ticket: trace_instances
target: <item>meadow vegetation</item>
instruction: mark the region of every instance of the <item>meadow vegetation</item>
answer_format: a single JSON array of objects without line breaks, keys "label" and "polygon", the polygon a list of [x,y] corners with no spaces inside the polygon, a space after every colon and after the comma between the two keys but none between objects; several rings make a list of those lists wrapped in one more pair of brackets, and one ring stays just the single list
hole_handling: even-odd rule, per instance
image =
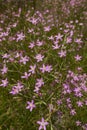
[{"label": "meadow vegetation", "polygon": [[6,0],[8,1],[1,0],[0,3],[0,130],[87,130],[87,0],[57,0],[49,1],[38,0],[34,4],[32,0],[29,1],[25,0],[16,1],[14,0]]}]

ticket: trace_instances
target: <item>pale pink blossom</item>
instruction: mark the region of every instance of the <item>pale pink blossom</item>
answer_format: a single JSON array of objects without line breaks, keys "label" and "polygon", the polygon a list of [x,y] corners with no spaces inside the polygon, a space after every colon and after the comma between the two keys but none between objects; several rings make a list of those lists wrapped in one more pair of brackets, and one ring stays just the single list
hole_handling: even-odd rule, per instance
[{"label": "pale pink blossom", "polygon": [[27,100],[27,105],[26,109],[29,109],[30,111],[30,112],[36,107],[34,103],[34,100],[30,101],[32,102],[28,101]]},{"label": "pale pink blossom", "polygon": [[44,129],[42,130],[46,130],[46,127],[49,123],[46,121],[45,121],[43,117],[42,117],[41,121],[37,121],[37,122],[40,126],[39,125],[39,130]]},{"label": "pale pink blossom", "polygon": [[5,87],[7,87],[8,83],[7,77],[6,79],[0,81],[2,82],[0,85],[0,86]]},{"label": "pale pink blossom", "polygon": [[35,74],[33,73],[35,73],[36,65],[32,65],[34,66],[30,65],[29,73]]},{"label": "pale pink blossom", "polygon": [[42,54],[37,54],[35,57],[35,58],[37,61],[38,62],[43,61],[44,56],[40,55]]},{"label": "pale pink blossom", "polygon": [[6,68],[6,63],[1,70],[2,75],[3,74],[6,74],[8,70],[7,66]]}]

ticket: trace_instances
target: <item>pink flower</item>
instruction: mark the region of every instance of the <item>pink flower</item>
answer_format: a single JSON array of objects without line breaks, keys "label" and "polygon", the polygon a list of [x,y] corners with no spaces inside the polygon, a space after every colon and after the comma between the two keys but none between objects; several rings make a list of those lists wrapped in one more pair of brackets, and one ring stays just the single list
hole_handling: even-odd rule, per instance
[{"label": "pink flower", "polygon": [[60,99],[61,100],[57,100],[57,103],[59,107],[62,103],[62,100]]},{"label": "pink flower", "polygon": [[43,79],[41,78],[42,79],[37,79],[37,81],[35,85],[35,86],[42,87],[40,86],[44,85]]},{"label": "pink flower", "polygon": [[29,57],[25,56],[26,57],[21,57],[20,62],[20,63],[27,64],[25,63],[29,61]]},{"label": "pink flower", "polygon": [[46,72],[46,67],[43,63],[43,65],[40,69],[42,73]]},{"label": "pink flower", "polygon": [[8,69],[5,64],[3,67],[3,69],[1,69],[2,74],[3,74],[7,73]]},{"label": "pink flower", "polygon": [[34,41],[33,43],[32,41],[28,47],[32,49],[33,49],[35,45]]},{"label": "pink flower", "polygon": [[43,117],[42,117],[41,121],[37,121],[37,122],[40,126],[39,125],[39,130],[43,129],[46,130],[46,127],[49,123],[45,121]]},{"label": "pink flower", "polygon": [[16,52],[15,57],[16,58],[18,58],[22,56],[22,52]]},{"label": "pink flower", "polygon": [[76,113],[75,109],[72,109],[70,112],[70,113],[73,117]]},{"label": "pink flower", "polygon": [[55,50],[60,48],[61,47],[57,44],[53,44],[55,45],[52,45],[53,49]]},{"label": "pink flower", "polygon": [[50,65],[45,66],[44,63],[43,65],[40,69],[42,73],[46,72],[50,72],[52,70],[52,66]]},{"label": "pink flower", "polygon": [[31,74],[29,72],[29,75],[26,71],[24,74],[24,76],[21,76],[21,78],[28,79],[28,78]]},{"label": "pink flower", "polygon": [[65,57],[66,55],[66,51],[62,50],[58,53],[59,55],[59,57]]},{"label": "pink flower", "polygon": [[19,82],[18,81],[17,85],[13,86],[11,92],[9,92],[13,95],[18,94],[21,90],[22,92],[22,88],[25,87]]},{"label": "pink flower", "polygon": [[82,56],[76,55],[75,58],[76,61],[80,61],[82,58]]},{"label": "pink flower", "polygon": [[54,38],[55,37],[51,36],[47,38],[50,40],[54,40]]},{"label": "pink flower", "polygon": [[37,86],[35,86],[34,92],[39,93],[40,88]]},{"label": "pink flower", "polygon": [[1,81],[2,83],[1,82],[0,86],[5,87],[8,85],[8,81],[7,78]]},{"label": "pink flower", "polygon": [[30,101],[32,102],[27,101],[27,105],[26,109],[30,109],[30,113],[33,109],[34,108],[36,107],[34,103],[34,100]]},{"label": "pink flower", "polygon": [[72,41],[73,40],[69,37],[67,37],[66,41],[67,43],[71,43]]},{"label": "pink flower", "polygon": [[79,38],[75,40],[76,43],[81,44],[82,42],[83,41]]},{"label": "pink flower", "polygon": [[76,124],[77,126],[81,126],[81,122],[80,121],[76,121]]},{"label": "pink flower", "polygon": [[77,103],[78,107],[83,107],[83,102],[79,101]]},{"label": "pink flower", "polygon": [[62,36],[59,32],[59,34],[55,36],[57,40],[62,40],[63,34]]},{"label": "pink flower", "polygon": [[37,61],[38,62],[43,61],[44,56],[40,55],[42,54],[37,54],[35,58]]},{"label": "pink flower", "polygon": [[38,19],[34,18],[33,18],[29,20],[31,21],[30,22],[35,25],[38,23]]},{"label": "pink flower", "polygon": [[52,70],[52,66],[51,65],[47,65],[46,68],[46,72],[50,72]]},{"label": "pink flower", "polygon": [[44,31],[47,32],[49,32],[51,30],[50,26],[46,26],[48,27],[44,27]]},{"label": "pink flower", "polygon": [[37,40],[37,46],[41,46],[45,43],[42,41]]},{"label": "pink flower", "polygon": [[75,93],[79,93],[81,90],[81,88],[77,87],[75,87],[74,91]]},{"label": "pink flower", "polygon": [[28,33],[30,33],[34,32],[34,29],[28,29]]},{"label": "pink flower", "polygon": [[39,93],[40,89],[40,86],[41,88],[44,84],[43,79],[41,78],[36,80],[38,81],[36,82],[34,92]]},{"label": "pink flower", "polygon": [[26,36],[22,33],[18,33],[20,34],[17,34],[17,42],[24,39],[25,37]]},{"label": "pink flower", "polygon": [[6,53],[1,57],[4,59],[10,58],[9,57],[10,55]]},{"label": "pink flower", "polygon": [[32,66],[30,66],[29,73],[35,74],[33,73],[35,73],[36,65]]}]

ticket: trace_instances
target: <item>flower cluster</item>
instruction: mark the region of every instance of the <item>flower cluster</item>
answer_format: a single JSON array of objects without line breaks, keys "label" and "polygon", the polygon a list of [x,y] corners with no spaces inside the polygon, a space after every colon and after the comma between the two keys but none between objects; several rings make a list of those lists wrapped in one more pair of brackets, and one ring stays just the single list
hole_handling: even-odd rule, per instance
[{"label": "flower cluster", "polygon": [[[0,22],[0,68],[0,90],[1,94],[0,98],[6,99],[7,103],[3,101],[0,106],[5,107],[5,111],[8,111],[5,115],[10,117],[13,121],[9,127],[9,117],[5,124],[3,123],[4,119],[2,115],[1,116],[2,120],[1,129],[26,129],[32,130],[39,129],[37,130],[70,129],[80,129],[87,130],[87,117],[84,116],[87,115],[86,106],[87,108],[87,64],[87,48],[86,41],[87,37],[83,31],[85,18],[84,18],[82,10],[82,14],[77,13],[82,5],[85,8],[85,0],[68,0],[67,2],[61,1],[57,4],[61,7],[59,7],[59,16],[54,16],[53,10],[52,3],[49,2],[49,11],[44,5],[44,11],[40,11],[38,10],[34,11],[33,8],[30,11],[30,6],[28,9],[28,4],[25,4],[26,9],[23,7],[19,8],[13,4],[11,9],[6,10],[0,17],[1,21]],[[12,124],[14,124],[17,119],[16,126]],[[8,5],[12,4],[9,1]],[[0,114],[2,111],[4,109],[1,109]],[[10,107],[13,103],[12,108]],[[54,13],[55,11],[56,7],[55,6]],[[26,126],[24,125],[26,121]],[[17,122],[20,121],[21,123]]]}]

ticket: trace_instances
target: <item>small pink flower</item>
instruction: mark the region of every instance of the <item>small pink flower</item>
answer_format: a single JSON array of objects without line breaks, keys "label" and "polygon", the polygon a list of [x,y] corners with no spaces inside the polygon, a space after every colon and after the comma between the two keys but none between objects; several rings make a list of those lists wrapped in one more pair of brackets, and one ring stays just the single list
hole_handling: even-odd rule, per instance
[{"label": "small pink flower", "polygon": [[73,40],[69,37],[67,37],[66,41],[67,43],[71,43],[72,41]]},{"label": "small pink flower", "polygon": [[34,92],[38,94],[40,89],[38,86],[35,86]]},{"label": "small pink flower", "polygon": [[76,55],[75,58],[76,61],[80,61],[82,58],[82,56],[78,55]]},{"label": "small pink flower", "polygon": [[29,75],[26,71],[24,74],[24,76],[21,76],[21,78],[26,79],[28,79],[31,74],[29,72]]},{"label": "small pink flower", "polygon": [[17,52],[15,56],[15,58],[18,58],[22,56],[22,54],[18,52]]},{"label": "small pink flower", "polygon": [[37,40],[37,46],[41,46],[45,43],[42,41]]},{"label": "small pink flower", "polygon": [[3,74],[7,73],[8,69],[5,64],[3,67],[3,69],[1,69],[2,74]]},{"label": "small pink flower", "polygon": [[62,100],[60,99],[61,100],[57,100],[57,103],[59,107],[62,103]]},{"label": "small pink flower", "polygon": [[46,127],[49,123],[45,121],[43,117],[42,117],[41,121],[37,121],[37,122],[40,126],[39,125],[39,130],[43,129],[46,130]]},{"label": "small pink flower", "polygon": [[51,72],[52,70],[52,66],[51,65],[47,65],[46,68],[46,72]]},{"label": "small pink flower", "polygon": [[34,29],[28,29],[28,33],[30,33],[34,32]]},{"label": "small pink flower", "polygon": [[55,36],[57,40],[62,40],[63,34],[62,36],[59,32],[58,35]]},{"label": "small pink flower", "polygon": [[70,113],[73,117],[76,113],[75,109],[72,109],[70,112]]},{"label": "small pink flower", "polygon": [[8,83],[7,77],[6,79],[5,79],[1,81],[2,83],[1,82],[0,86],[4,87],[7,87]]},{"label": "small pink flower", "polygon": [[10,55],[6,53],[1,57],[4,59],[10,58],[9,57]]},{"label": "small pink flower", "polygon": [[42,79],[37,79],[37,81],[35,85],[35,86],[40,87],[43,85],[44,85],[43,79],[41,78]]},{"label": "small pink flower", "polygon": [[29,57],[27,56],[23,57],[21,57],[20,62],[20,63],[27,64],[25,63],[29,61]]},{"label": "small pink flower", "polygon": [[54,40],[54,38],[55,37],[51,36],[47,38],[50,40]]},{"label": "small pink flower", "polygon": [[58,53],[59,55],[59,57],[66,57],[66,51],[62,50]]},{"label": "small pink flower", "polygon": [[55,50],[60,48],[61,47],[57,44],[53,44],[55,45],[52,45],[53,49]]},{"label": "small pink flower", "polygon": [[44,31],[47,32],[49,32],[51,30],[50,26],[46,26],[48,27],[44,27]]},{"label": "small pink flower", "polygon": [[25,87],[19,82],[18,81],[17,85],[13,86],[11,91],[9,92],[13,95],[18,94],[21,90],[22,92],[22,88]]},{"label": "small pink flower", "polygon": [[43,65],[40,69],[42,73],[46,72],[46,67],[43,63]]},{"label": "small pink flower", "polygon": [[44,63],[43,65],[40,69],[42,73],[49,72],[52,70],[52,66],[50,65],[45,66]]},{"label": "small pink flower", "polygon": [[80,121],[76,121],[76,124],[77,126],[81,126],[81,122]]},{"label": "small pink flower", "polygon": [[78,108],[79,107],[83,107],[83,102],[81,101],[77,101]]},{"label": "small pink flower", "polygon": [[81,44],[82,42],[83,41],[79,38],[75,40],[76,43]]},{"label": "small pink flower", "polygon": [[38,19],[32,17],[32,19],[30,19],[30,22],[35,25],[38,23]]},{"label": "small pink flower", "polygon": [[35,74],[33,73],[35,73],[36,65],[32,66],[31,64],[29,71],[29,73]]},{"label": "small pink flower", "polygon": [[22,33],[18,33],[20,34],[17,34],[17,42],[24,39],[25,37],[26,36]]},{"label": "small pink flower", "polygon": [[32,41],[28,47],[31,49],[33,49],[35,45],[34,41],[33,43]]},{"label": "small pink flower", "polygon": [[38,62],[43,61],[44,56],[40,55],[42,54],[37,54],[35,58],[37,61]]},{"label": "small pink flower", "polygon": [[30,113],[33,109],[34,108],[36,107],[34,103],[34,100],[30,101],[32,102],[28,101],[27,100],[27,105],[26,109],[29,109],[30,111]]}]

